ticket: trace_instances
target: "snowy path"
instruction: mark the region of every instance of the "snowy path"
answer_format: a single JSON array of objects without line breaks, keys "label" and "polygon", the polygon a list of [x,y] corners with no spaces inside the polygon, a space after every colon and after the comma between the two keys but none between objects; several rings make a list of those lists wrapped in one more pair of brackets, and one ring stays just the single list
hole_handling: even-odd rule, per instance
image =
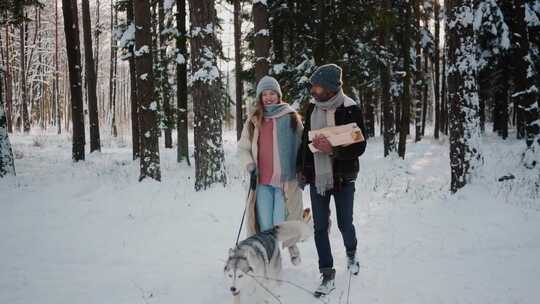
[{"label": "snowy path", "polygon": [[[41,147],[33,146],[35,135],[13,137],[14,149],[24,157],[16,162],[18,177],[0,181],[0,303],[21,304],[35,303],[76,304],[231,303],[222,272],[224,259],[235,238],[243,207],[245,181],[234,157],[235,146],[234,133],[227,133],[226,150],[229,184],[226,188],[218,186],[207,192],[194,193],[191,169],[175,164],[175,151],[163,151],[162,156],[163,182],[159,184],[150,182],[137,183],[137,164],[132,162],[130,149],[116,142],[80,164],[71,164],[69,140],[51,135],[38,137]],[[537,303],[540,299],[540,203],[527,199],[521,179],[516,165],[520,143],[500,144],[488,137],[485,165],[477,182],[456,196],[448,195],[449,176],[446,146],[427,139],[422,143],[409,145],[410,152],[406,161],[382,159],[382,143],[377,138],[371,142],[362,161],[361,176],[357,182],[355,218],[359,240],[360,275],[352,281],[351,303],[505,303]],[[310,289],[314,288],[318,279],[316,251],[312,240],[300,245],[304,263],[296,268],[285,258],[283,278]],[[339,233],[334,222],[331,233],[337,271],[337,289],[327,303],[345,303],[347,279],[344,254]],[[275,291],[284,303],[317,303],[303,291],[285,284]],[[517,181],[503,184],[496,182],[496,178],[511,172],[518,177]],[[308,192],[303,201],[308,206]]]}]

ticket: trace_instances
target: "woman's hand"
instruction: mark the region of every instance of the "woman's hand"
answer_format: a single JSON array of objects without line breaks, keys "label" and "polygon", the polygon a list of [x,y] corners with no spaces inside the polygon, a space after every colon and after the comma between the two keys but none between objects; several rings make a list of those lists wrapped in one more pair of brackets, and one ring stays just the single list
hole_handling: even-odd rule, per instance
[{"label": "woman's hand", "polygon": [[331,154],[333,150],[331,143],[328,140],[324,135],[317,135],[313,140],[313,145],[319,150],[327,154]]}]

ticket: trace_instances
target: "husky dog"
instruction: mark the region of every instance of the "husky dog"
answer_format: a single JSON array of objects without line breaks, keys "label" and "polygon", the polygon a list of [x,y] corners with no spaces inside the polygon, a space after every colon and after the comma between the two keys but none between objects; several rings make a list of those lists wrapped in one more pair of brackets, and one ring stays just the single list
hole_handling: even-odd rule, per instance
[{"label": "husky dog", "polygon": [[282,266],[281,261],[281,255],[278,242],[283,242],[283,247],[295,247],[296,243],[304,240],[310,237],[313,233],[311,225],[304,221],[289,221],[280,224],[271,229],[256,234],[240,242],[236,247],[229,250],[229,256],[224,269],[225,274],[230,284],[230,290],[233,296],[234,303],[239,304],[241,298],[245,300],[248,295],[251,301],[256,300],[261,301],[259,286],[262,282],[263,286],[276,285],[264,278],[276,279],[279,278]]}]

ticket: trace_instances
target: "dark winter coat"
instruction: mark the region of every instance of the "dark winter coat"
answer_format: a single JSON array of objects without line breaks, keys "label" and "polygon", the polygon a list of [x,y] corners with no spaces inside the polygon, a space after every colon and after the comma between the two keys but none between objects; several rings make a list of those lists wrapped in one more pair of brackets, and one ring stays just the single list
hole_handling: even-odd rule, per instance
[{"label": "dark winter coat", "polygon": [[[358,157],[363,154],[368,143],[364,141],[359,143],[354,144],[344,147],[334,147],[332,155],[333,165],[333,172],[335,188],[339,188],[342,183],[356,180],[359,170],[359,162]],[[310,104],[307,110],[302,137],[302,143],[297,158],[297,171],[305,177],[305,184],[315,184],[315,179],[314,156],[308,146],[309,142],[308,137],[308,133],[311,127],[311,114],[314,109],[315,104]],[[347,98],[343,105],[335,110],[335,121],[336,125],[344,125],[355,121],[365,136],[365,129],[360,106],[354,100]]]}]

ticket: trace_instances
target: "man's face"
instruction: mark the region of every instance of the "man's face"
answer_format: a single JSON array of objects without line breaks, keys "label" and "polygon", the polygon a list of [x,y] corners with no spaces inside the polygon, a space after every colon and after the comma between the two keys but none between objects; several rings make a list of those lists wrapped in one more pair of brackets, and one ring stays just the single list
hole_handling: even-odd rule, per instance
[{"label": "man's face", "polygon": [[335,93],[329,91],[325,88],[319,85],[313,85],[311,88],[310,93],[313,98],[320,102],[324,102],[327,101],[335,95]]}]

